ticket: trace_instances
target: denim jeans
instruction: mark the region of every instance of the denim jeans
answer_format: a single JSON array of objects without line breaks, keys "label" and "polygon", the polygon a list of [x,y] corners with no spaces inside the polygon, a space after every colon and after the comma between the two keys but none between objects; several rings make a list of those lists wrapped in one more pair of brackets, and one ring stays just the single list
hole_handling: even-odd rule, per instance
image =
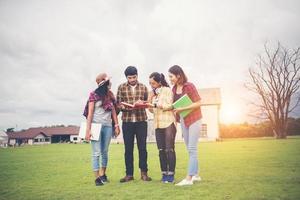
[{"label": "denim jeans", "polygon": [[147,134],[147,122],[143,121],[139,122],[123,122],[122,127],[123,131],[123,135],[125,150],[125,155],[126,175],[131,176],[133,176],[134,172],[134,138],[136,137],[137,144],[139,157],[139,167],[141,171],[142,172],[146,172],[148,171],[147,158],[147,150],[146,146]]},{"label": "denim jeans", "polygon": [[201,120],[199,120],[195,122],[188,127],[185,126],[183,118],[182,120],[181,118],[180,122],[182,130],[184,140],[186,147],[188,151],[189,157],[188,171],[188,175],[193,176],[198,174],[198,167],[199,169],[198,162],[198,140],[200,135],[201,125]]},{"label": "denim jeans", "polygon": [[[93,171],[98,171],[100,167],[106,167],[107,167],[108,159],[108,150],[112,135],[112,127],[110,126],[106,126],[102,125],[101,132],[99,138],[99,140],[97,141],[92,140],[91,142],[92,150],[92,159]],[[100,159],[101,161],[101,166],[100,166],[99,161]]]}]

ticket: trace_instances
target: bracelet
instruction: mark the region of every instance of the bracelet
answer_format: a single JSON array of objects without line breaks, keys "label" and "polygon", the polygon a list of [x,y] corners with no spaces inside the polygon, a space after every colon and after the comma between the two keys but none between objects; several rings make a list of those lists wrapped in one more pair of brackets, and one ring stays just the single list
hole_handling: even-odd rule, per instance
[{"label": "bracelet", "polygon": [[119,124],[115,124],[115,128],[120,126],[119,125]]}]

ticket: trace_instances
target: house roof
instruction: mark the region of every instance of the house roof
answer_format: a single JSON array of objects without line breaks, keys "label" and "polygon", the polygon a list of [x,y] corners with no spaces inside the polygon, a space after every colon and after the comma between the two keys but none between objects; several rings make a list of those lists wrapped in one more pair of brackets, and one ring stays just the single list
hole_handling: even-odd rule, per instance
[{"label": "house roof", "polygon": [[203,89],[198,89],[199,94],[201,98],[201,104],[202,106],[215,105],[221,105],[221,93],[220,88],[201,88]]},{"label": "house roof", "polygon": [[7,134],[3,131],[0,130],[0,137],[7,137]]},{"label": "house roof", "polygon": [[7,134],[3,131],[0,131],[0,142],[4,142],[2,141],[7,142],[8,138]]},{"label": "house roof", "polygon": [[56,135],[78,135],[79,133],[79,127],[75,126],[68,126],[66,127],[46,127],[30,128],[26,130],[16,132],[8,133],[9,138],[12,139],[31,139],[35,137],[41,133],[49,137]]}]

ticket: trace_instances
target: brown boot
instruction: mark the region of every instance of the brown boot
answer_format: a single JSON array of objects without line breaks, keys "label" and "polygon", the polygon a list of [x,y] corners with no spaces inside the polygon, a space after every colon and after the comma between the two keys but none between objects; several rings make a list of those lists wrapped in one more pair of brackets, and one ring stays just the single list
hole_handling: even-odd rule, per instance
[{"label": "brown boot", "polygon": [[152,181],[152,180],[147,174],[147,172],[141,172],[141,180],[146,181]]},{"label": "brown boot", "polygon": [[134,180],[134,178],[135,177],[126,175],[124,178],[120,179],[120,182],[123,183],[128,182]]}]

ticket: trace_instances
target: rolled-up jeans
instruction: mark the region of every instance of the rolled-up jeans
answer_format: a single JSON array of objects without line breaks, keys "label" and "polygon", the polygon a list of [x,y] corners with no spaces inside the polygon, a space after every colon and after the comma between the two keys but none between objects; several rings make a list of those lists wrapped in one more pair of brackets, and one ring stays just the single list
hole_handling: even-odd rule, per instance
[{"label": "rolled-up jeans", "polygon": [[[100,167],[107,167],[108,159],[108,150],[112,135],[112,128],[113,127],[109,126],[102,125],[100,136],[98,141],[93,140],[91,141],[92,151],[92,163],[93,171],[98,171]],[[99,160],[101,160],[101,166],[99,161]]]},{"label": "rolled-up jeans", "polygon": [[201,128],[201,120],[199,120],[195,122],[188,127],[185,126],[184,122],[185,121],[181,118],[180,122],[182,130],[182,132],[185,144],[188,151],[189,157],[188,171],[188,175],[192,176],[197,175],[198,175],[199,168],[198,159],[198,142],[200,134]]}]

